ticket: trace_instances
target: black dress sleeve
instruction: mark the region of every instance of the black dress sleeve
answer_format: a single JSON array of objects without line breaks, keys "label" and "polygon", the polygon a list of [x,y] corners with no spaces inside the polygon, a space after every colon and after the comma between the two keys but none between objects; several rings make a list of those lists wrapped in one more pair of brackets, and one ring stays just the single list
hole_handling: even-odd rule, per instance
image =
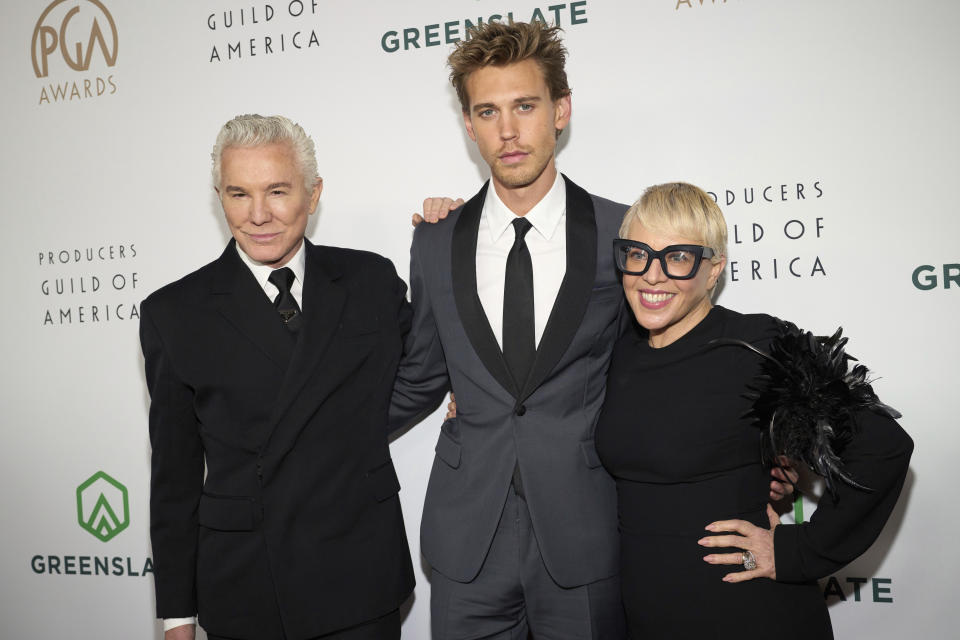
[{"label": "black dress sleeve", "polygon": [[895,506],[905,480],[913,447],[913,440],[893,419],[865,410],[857,414],[858,431],[842,453],[844,467],[851,477],[873,491],[863,491],[839,481],[837,500],[827,493],[820,499],[816,511],[808,523],[776,526],[774,544],[777,580],[783,582],[805,582],[830,575],[866,551],[879,535]]}]

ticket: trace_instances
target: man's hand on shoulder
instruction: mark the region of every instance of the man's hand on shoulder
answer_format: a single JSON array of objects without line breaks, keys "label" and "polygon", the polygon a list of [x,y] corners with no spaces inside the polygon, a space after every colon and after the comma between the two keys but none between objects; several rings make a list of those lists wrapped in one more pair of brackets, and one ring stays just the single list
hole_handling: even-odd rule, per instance
[{"label": "man's hand on shoulder", "polygon": [[194,624],[184,624],[168,630],[164,633],[164,640],[195,640],[196,631]]},{"label": "man's hand on shoulder", "polygon": [[461,198],[454,200],[447,197],[431,197],[424,200],[422,209],[422,213],[414,213],[412,217],[412,224],[415,228],[422,222],[435,223],[442,219],[446,218],[449,212],[463,205],[465,201]]}]

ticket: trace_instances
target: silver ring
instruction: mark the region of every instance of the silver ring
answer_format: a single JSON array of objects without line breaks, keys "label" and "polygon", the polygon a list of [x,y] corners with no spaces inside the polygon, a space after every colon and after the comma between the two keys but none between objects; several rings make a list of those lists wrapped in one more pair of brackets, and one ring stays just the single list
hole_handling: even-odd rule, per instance
[{"label": "silver ring", "polygon": [[742,563],[745,570],[753,570],[757,568],[756,559],[754,555],[751,551],[743,551],[741,555],[742,559]]}]

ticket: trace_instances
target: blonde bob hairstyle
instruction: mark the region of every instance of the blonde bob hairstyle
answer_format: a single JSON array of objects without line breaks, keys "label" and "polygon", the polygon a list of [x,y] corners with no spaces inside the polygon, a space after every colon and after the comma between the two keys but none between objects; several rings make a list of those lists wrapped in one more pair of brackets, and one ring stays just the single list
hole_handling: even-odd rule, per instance
[{"label": "blonde bob hairstyle", "polygon": [[651,231],[681,236],[712,249],[715,255],[710,261],[715,264],[726,255],[727,227],[723,214],[714,200],[700,188],[688,183],[674,182],[649,187],[626,213],[619,231],[620,238],[626,238],[632,223],[636,222]]},{"label": "blonde bob hairstyle", "polygon": [[315,147],[312,140],[300,125],[283,116],[262,116],[258,114],[247,114],[237,116],[223,125],[218,135],[211,154],[213,183],[218,190],[221,186],[221,167],[223,150],[232,147],[256,147],[280,143],[290,144],[304,180],[304,187],[309,193],[318,179]]}]

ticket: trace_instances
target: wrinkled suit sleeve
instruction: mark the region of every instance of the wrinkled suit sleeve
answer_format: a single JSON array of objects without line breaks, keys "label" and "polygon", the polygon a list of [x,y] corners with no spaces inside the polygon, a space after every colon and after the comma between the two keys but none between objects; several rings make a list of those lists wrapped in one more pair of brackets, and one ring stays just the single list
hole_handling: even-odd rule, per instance
[{"label": "wrinkled suit sleeve", "polygon": [[151,447],[151,467],[150,524],[156,592],[156,613],[159,618],[193,617],[197,611],[195,578],[198,529],[198,507],[203,484],[204,458],[194,406],[194,391],[178,376],[173,362],[154,321],[153,306],[148,298],[141,307],[140,335],[145,364],[146,383],[150,395],[149,428]]},{"label": "wrinkled suit sleeve", "polygon": [[[391,432],[411,426],[426,417],[438,407],[450,386],[445,359],[434,315],[429,283],[429,265],[425,264],[423,252],[431,250],[425,244],[425,229],[416,229],[411,247],[410,272],[411,302],[413,309],[412,323],[404,342],[404,353],[399,366],[390,405],[389,428]],[[444,262],[436,256],[428,256],[428,263]]]}]

